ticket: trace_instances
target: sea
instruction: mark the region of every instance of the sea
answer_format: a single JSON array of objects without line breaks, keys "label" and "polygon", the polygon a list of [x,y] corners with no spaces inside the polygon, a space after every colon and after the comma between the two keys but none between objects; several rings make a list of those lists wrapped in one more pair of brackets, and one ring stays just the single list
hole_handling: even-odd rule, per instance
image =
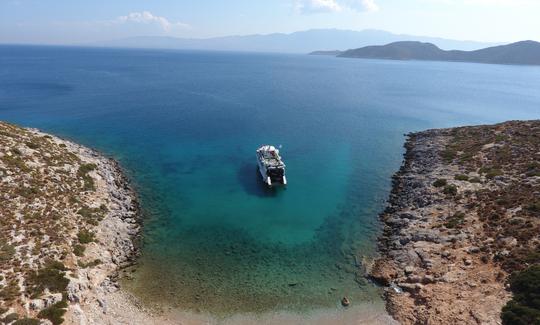
[{"label": "sea", "polygon": [[[382,306],[381,288],[365,279],[362,271],[377,254],[377,237],[382,229],[378,219],[391,188],[391,177],[400,167],[406,133],[428,129],[501,122],[508,120],[540,118],[540,67],[462,63],[351,59],[303,55],[253,53],[1,45],[0,50],[0,120],[40,129],[91,147],[119,161],[140,196],[144,227],[140,258],[122,281],[123,287],[147,305],[226,317],[243,313],[258,314],[280,311],[308,314],[320,310],[341,311],[340,299],[346,295],[354,305],[370,304]],[[265,143],[278,146],[286,165],[288,187],[267,189],[258,174],[254,150]]]}]

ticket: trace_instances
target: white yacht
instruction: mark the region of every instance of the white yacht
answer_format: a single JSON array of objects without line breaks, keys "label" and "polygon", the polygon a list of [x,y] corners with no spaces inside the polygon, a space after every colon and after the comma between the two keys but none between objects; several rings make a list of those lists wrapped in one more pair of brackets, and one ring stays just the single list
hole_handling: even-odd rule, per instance
[{"label": "white yacht", "polygon": [[264,182],[270,187],[278,185],[286,185],[287,183],[285,172],[285,165],[282,160],[279,154],[279,150],[273,146],[269,145],[263,145],[256,151],[257,161],[260,173]]}]

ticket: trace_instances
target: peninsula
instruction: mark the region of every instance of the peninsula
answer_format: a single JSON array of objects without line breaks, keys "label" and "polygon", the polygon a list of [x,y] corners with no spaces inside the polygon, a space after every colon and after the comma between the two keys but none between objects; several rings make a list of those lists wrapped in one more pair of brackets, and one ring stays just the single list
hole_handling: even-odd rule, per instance
[{"label": "peninsula", "polygon": [[18,325],[107,323],[101,320],[107,312],[108,296],[119,289],[115,278],[123,266],[129,265],[136,252],[136,240],[139,235],[139,210],[136,197],[115,161],[104,157],[92,150],[68,141],[46,134],[34,129],[25,129],[0,121],[0,279],[0,323]]},{"label": "peninsula", "polygon": [[502,319],[503,324],[538,324],[540,320],[540,307],[537,300],[540,285],[540,120],[532,121],[515,121],[489,126],[480,126],[433,130],[409,134],[406,144],[405,160],[400,170],[393,178],[393,188],[386,210],[380,215],[385,228],[380,238],[381,257],[376,261],[370,273],[372,278],[387,286],[386,293],[387,309],[401,324],[500,324]]},{"label": "peninsula", "polygon": [[533,41],[526,41],[518,42],[506,45],[497,46],[471,51],[452,50],[448,51],[443,50],[431,43],[426,43],[415,41],[401,41],[385,45],[369,46],[343,51],[315,52],[309,53],[313,55],[321,54],[332,55],[344,58],[363,58],[372,59],[405,60],[442,61],[465,62],[499,64],[530,65],[540,65],[540,43]]}]

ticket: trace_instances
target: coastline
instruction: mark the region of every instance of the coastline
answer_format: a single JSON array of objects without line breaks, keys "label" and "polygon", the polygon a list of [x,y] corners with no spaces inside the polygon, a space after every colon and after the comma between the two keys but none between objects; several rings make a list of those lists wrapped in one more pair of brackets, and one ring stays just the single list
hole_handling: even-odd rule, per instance
[{"label": "coastline", "polygon": [[[2,246],[9,247],[10,260],[4,259],[0,288],[4,288],[0,316],[10,319],[20,319],[36,323],[59,322],[63,320],[65,324],[101,324],[107,311],[108,297],[119,290],[118,278],[120,270],[132,264],[138,253],[138,243],[142,223],[137,196],[116,161],[105,157],[94,150],[35,129],[19,127],[0,121],[2,146],[0,166],[2,191],[6,198],[11,195],[9,203],[0,213],[8,222],[12,219],[13,227],[10,236],[1,242]],[[24,264],[24,268],[20,270],[19,264]]]},{"label": "coastline", "polygon": [[473,324],[501,324],[501,309],[512,297],[507,282],[509,275],[528,266],[526,254],[534,253],[539,236],[535,229],[539,229],[538,221],[528,207],[535,204],[534,192],[540,187],[537,164],[539,152],[538,137],[540,125],[538,121],[512,121],[490,126],[478,126],[431,130],[409,134],[405,146],[406,151],[401,169],[392,177],[393,186],[386,209],[379,216],[385,226],[379,240],[380,255],[369,272],[370,277],[385,286],[386,310],[402,324],[434,323]]},{"label": "coastline", "polygon": [[[515,121],[494,125],[431,130],[409,134],[405,145],[406,151],[402,168],[392,177],[393,185],[386,210],[379,216],[385,225],[379,243],[381,255],[368,270],[368,276],[385,286],[386,311],[402,324],[429,323],[448,323],[465,324],[478,323],[501,324],[500,310],[512,297],[506,281],[512,272],[522,270],[529,262],[517,254],[525,248],[534,251],[536,243],[540,242],[540,222],[532,218],[538,213],[527,208],[540,186],[539,145],[540,121]],[[279,312],[260,315],[235,315],[224,320],[207,315],[171,310],[153,310],[140,303],[136,297],[121,289],[118,281],[119,273],[133,262],[138,253],[137,242],[140,238],[141,218],[137,197],[117,162],[91,149],[34,129],[24,129],[0,122],[0,140],[9,142],[0,153],[0,184],[9,188],[22,182],[24,191],[10,200],[15,212],[11,216],[9,209],[0,211],[5,219],[14,218],[16,227],[9,231],[13,241],[0,243],[3,252],[6,245],[14,248],[10,256],[23,261],[29,275],[38,274],[51,258],[63,263],[56,271],[68,280],[63,290],[44,290],[30,296],[21,268],[1,269],[0,288],[3,295],[11,280],[21,292],[13,296],[13,304],[6,307],[0,300],[0,318],[18,313],[18,317],[34,317],[62,302],[66,302],[64,324],[139,324],[150,323],[171,324],[248,324],[256,321],[268,324],[348,324],[354,321],[369,324],[394,324],[380,305],[358,304],[341,312],[317,311],[307,315]],[[27,174],[37,174],[45,179],[44,187],[59,186],[66,194],[78,187],[70,188],[71,184],[62,184],[62,177],[71,177],[85,186],[74,199],[66,197],[59,201],[61,207],[74,203],[77,209],[66,209],[65,222],[71,231],[52,246],[51,234],[36,233],[46,239],[37,242],[27,236],[26,223],[34,218],[24,209],[45,207],[55,198],[47,197],[45,205],[25,183],[33,184]],[[84,226],[94,237],[86,243],[82,254],[75,254],[73,241],[80,236],[83,205],[101,216]],[[495,221],[486,217],[486,211],[501,214]],[[58,153],[65,154],[69,161],[53,161]],[[92,179],[92,190],[84,189],[88,178]],[[36,256],[23,258],[28,250],[32,250]],[[504,197],[507,192],[520,198]],[[80,167],[93,166],[83,173]],[[527,229],[529,236],[519,236]],[[500,230],[502,224],[509,229]],[[0,262],[7,263],[1,255]]]},{"label": "coastline", "polygon": [[[98,259],[102,262],[98,267],[79,269],[76,278],[71,278],[67,288],[67,298],[71,303],[65,316],[65,324],[93,324],[116,323],[115,319],[117,314],[129,316],[133,311],[133,307],[128,304],[128,297],[122,294],[115,294],[121,290],[118,281],[121,271],[133,264],[139,253],[138,246],[141,234],[142,218],[138,198],[117,161],[106,157],[94,150],[67,140],[37,130],[29,129],[37,134],[50,136],[56,142],[65,144],[69,150],[76,153],[83,161],[98,165],[95,171],[96,191],[108,199],[109,203],[107,207],[109,212],[94,229],[97,241],[92,246],[87,248],[86,261]],[[116,305],[111,304],[113,298],[117,301]],[[126,299],[121,301],[117,296]]]},{"label": "coastline", "polygon": [[[12,278],[16,278],[20,292],[14,298],[11,304],[0,310],[0,319],[17,317],[24,320],[34,321],[38,324],[51,324],[40,314],[63,303],[62,324],[192,324],[251,324],[255,322],[267,324],[349,324],[355,321],[376,325],[395,323],[385,311],[383,303],[356,303],[348,309],[323,309],[305,313],[278,311],[259,314],[234,314],[222,319],[206,313],[196,313],[174,309],[147,306],[119,284],[122,272],[127,272],[137,256],[142,222],[137,196],[117,162],[92,149],[35,129],[19,127],[0,121],[0,140],[8,142],[0,156],[0,181],[8,181],[8,191],[16,185],[15,175],[24,177],[23,173],[34,173],[42,176],[44,190],[52,182],[58,182],[64,192],[71,192],[74,197],[46,197],[44,201],[55,204],[58,200],[64,208],[63,222],[69,224],[68,232],[59,237],[59,241],[32,257],[16,256],[30,266],[28,272],[40,272],[49,261],[53,260],[62,264],[61,274],[67,281],[63,289],[45,289],[42,293],[32,296],[25,292],[25,285],[31,276],[14,268],[12,274],[1,273],[0,289]],[[21,229],[10,234],[15,239],[8,243],[16,248],[17,253],[37,245],[38,238],[25,238],[24,232],[29,229]],[[93,239],[86,244],[83,254],[76,253],[73,247],[78,245],[77,239],[82,223],[93,235]],[[86,225],[80,214],[80,204],[87,205],[87,210],[96,211],[102,214],[97,222]],[[41,204],[46,194],[40,193],[27,202],[18,202],[9,208],[23,211],[25,207]],[[93,190],[86,190],[69,183],[86,181],[87,176],[92,179]],[[94,166],[81,179],[80,168],[89,165]],[[12,156],[18,159],[19,154],[23,164],[10,166]],[[51,163],[49,159],[61,156],[69,157],[69,161],[58,161]],[[66,200],[77,202],[76,207],[64,206]],[[14,192],[14,202],[19,199]],[[26,223],[24,214],[22,226]],[[61,182],[67,183],[65,189]]]}]

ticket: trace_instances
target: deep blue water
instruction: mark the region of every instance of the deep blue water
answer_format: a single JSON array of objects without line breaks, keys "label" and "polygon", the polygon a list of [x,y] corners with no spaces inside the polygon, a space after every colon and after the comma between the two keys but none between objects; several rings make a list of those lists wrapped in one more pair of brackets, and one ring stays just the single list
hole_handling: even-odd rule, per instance
[{"label": "deep blue water", "polygon": [[[17,46],[0,46],[0,119],[42,129],[95,148],[120,161],[138,189],[145,212],[144,248],[134,279],[124,284],[143,299],[178,307],[212,312],[259,311],[279,308],[300,309],[334,306],[344,294],[356,301],[376,300],[378,290],[355,273],[355,265],[374,253],[378,227],[377,216],[389,191],[390,177],[400,166],[404,133],[429,128],[540,118],[540,67],[431,62],[403,62],[292,55]],[[282,146],[289,184],[286,190],[267,191],[256,174],[255,148],[266,143]]]}]

